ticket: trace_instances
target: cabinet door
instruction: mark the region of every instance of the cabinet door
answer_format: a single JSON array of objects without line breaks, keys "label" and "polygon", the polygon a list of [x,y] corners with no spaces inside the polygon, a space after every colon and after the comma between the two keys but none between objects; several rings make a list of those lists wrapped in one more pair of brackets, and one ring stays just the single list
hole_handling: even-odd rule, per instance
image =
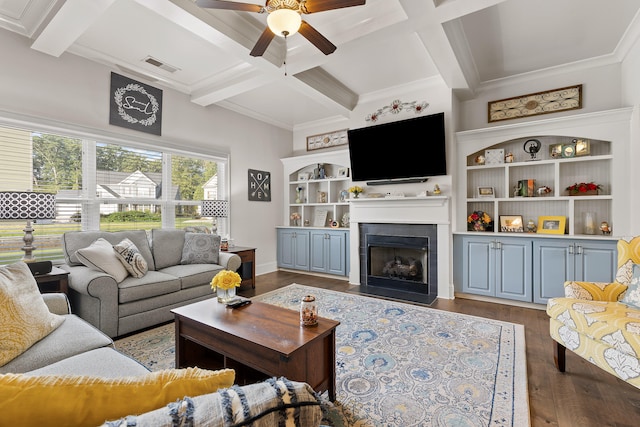
[{"label": "cabinet door", "polygon": [[496,260],[496,273],[495,296],[502,298],[530,302],[532,301],[532,245],[530,240],[518,238],[501,238],[497,240],[495,251],[494,249]]},{"label": "cabinet door", "polygon": [[310,265],[309,258],[309,231],[296,231],[295,234],[294,266],[295,269],[304,270],[309,270]]},{"label": "cabinet door", "polygon": [[279,267],[290,268],[294,268],[295,254],[295,239],[293,230],[283,229],[277,229],[277,242],[278,248],[277,261]]},{"label": "cabinet door", "polygon": [[346,232],[340,231],[312,231],[310,234],[310,271],[341,275],[346,275],[347,269],[346,264],[347,260],[346,251]]},{"label": "cabinet door", "polygon": [[477,237],[465,236],[462,240],[463,281],[462,292],[467,293],[489,296],[495,296],[495,259],[494,248],[495,244],[494,239],[487,237]]},{"label": "cabinet door", "polygon": [[327,236],[325,232],[321,231],[312,231],[310,234],[310,262],[309,267],[310,271],[319,272],[325,272],[327,263],[327,253],[326,246]]},{"label": "cabinet door", "polygon": [[617,242],[576,241],[574,244],[575,258],[574,280],[579,281],[604,282],[613,282],[617,269]]},{"label": "cabinet door", "polygon": [[571,248],[571,242],[539,239],[534,241],[533,246],[533,273],[534,303],[545,304],[549,298],[563,296],[564,294],[564,282],[573,275],[574,263],[574,259]]},{"label": "cabinet door", "polygon": [[277,259],[279,267],[289,268],[303,270],[309,270],[309,232],[292,229],[278,229],[277,233],[278,241],[278,254]]},{"label": "cabinet door", "polygon": [[327,233],[329,237],[327,240],[327,257],[326,272],[330,274],[343,275],[343,276],[347,274],[347,258],[346,253],[347,243],[346,245],[347,237],[347,232],[334,232],[336,231]]}]

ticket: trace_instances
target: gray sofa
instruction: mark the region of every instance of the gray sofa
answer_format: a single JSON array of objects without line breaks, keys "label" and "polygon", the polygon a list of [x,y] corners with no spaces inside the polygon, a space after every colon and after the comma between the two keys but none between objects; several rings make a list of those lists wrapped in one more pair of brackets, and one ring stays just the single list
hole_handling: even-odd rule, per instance
[{"label": "gray sofa", "polygon": [[0,374],[11,373],[24,373],[30,375],[93,375],[112,378],[127,376],[143,375],[149,372],[142,364],[115,350],[113,340],[97,329],[70,312],[68,300],[65,294],[44,294],[43,297],[50,312],[66,317],[64,322],[52,332],[32,346],[26,351],[4,365],[0,367]]},{"label": "gray sofa", "polygon": [[[204,394],[188,395],[157,409],[117,415],[124,418],[106,422],[105,427],[135,426],[140,427],[169,427],[177,425],[231,425],[255,416],[254,427],[269,427],[284,422],[282,405],[296,409],[286,411],[287,425],[314,427],[321,425],[322,413],[320,398],[307,384],[280,378],[242,386],[235,385],[230,388]],[[64,321],[53,331],[11,361],[0,367],[0,374],[22,374],[35,380],[44,375],[50,375],[53,381],[78,375],[119,380],[124,377],[144,378],[150,371],[138,362],[116,350],[112,339],[91,325],[70,312],[70,306],[66,295],[61,293],[42,295],[50,312],[64,317]],[[0,388],[0,407],[4,408],[2,419],[15,425],[65,425],[74,426],[87,425],[81,421],[85,414],[101,410],[100,402],[77,404],[92,398],[84,394],[68,405],[53,405],[47,400],[45,407],[54,407],[53,412],[42,412],[37,401],[28,401],[34,396],[41,396],[32,390],[27,393],[10,394],[11,380],[6,380]],[[232,412],[228,404],[234,396],[243,396],[238,400],[243,410]],[[50,390],[52,382],[30,383],[30,389]],[[58,392],[68,397],[70,390],[64,388]],[[186,411],[176,410],[182,406],[192,408]],[[46,424],[41,422],[43,415],[49,420]],[[116,410],[107,406],[109,414]]]},{"label": "gray sofa", "polygon": [[[236,254],[220,251],[218,263],[181,264],[186,231],[175,229],[152,229],[149,236],[145,230],[115,232],[85,231],[66,232],[61,239],[66,264],[59,266],[69,272],[69,297],[73,312],[99,329],[110,337],[116,337],[172,320],[174,315],[169,310],[186,304],[213,297],[210,282],[217,272],[223,269],[235,271],[241,266],[241,258]],[[85,266],[75,254],[78,249],[86,248],[99,238],[103,238],[114,246],[126,238],[133,242],[147,263],[148,271],[141,279],[129,276],[119,283],[110,275]]]}]

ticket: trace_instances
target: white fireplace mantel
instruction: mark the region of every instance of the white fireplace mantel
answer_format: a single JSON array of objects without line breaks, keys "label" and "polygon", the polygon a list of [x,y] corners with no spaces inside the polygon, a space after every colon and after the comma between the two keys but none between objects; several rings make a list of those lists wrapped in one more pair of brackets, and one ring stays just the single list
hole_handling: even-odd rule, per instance
[{"label": "white fireplace mantel", "polygon": [[438,256],[438,298],[454,299],[451,264],[452,248],[450,227],[451,217],[450,196],[428,196],[426,197],[400,197],[366,198],[350,199],[350,269],[349,280],[351,284],[360,285],[360,271],[359,248],[360,244],[359,223],[433,224],[437,224]]}]

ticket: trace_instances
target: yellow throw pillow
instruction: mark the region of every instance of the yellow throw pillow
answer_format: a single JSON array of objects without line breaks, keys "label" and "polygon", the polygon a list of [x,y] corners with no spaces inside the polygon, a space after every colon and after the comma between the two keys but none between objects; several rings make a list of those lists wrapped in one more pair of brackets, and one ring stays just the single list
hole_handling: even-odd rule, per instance
[{"label": "yellow throw pillow", "polygon": [[28,266],[22,262],[0,267],[0,367],[4,365],[18,356],[28,349],[34,344],[49,334],[64,322],[64,317],[50,313],[43,299],[36,282]]},{"label": "yellow throw pillow", "polygon": [[97,426],[108,420],[121,418],[130,415],[140,414],[160,408],[184,396],[195,396],[215,392],[219,389],[232,387],[235,379],[235,371],[230,369],[214,371],[197,368],[169,369],[134,377],[108,378],[86,376],[60,375],[29,376],[22,374],[8,374],[0,375],[0,412],[2,419],[24,427],[49,425],[56,426]]}]

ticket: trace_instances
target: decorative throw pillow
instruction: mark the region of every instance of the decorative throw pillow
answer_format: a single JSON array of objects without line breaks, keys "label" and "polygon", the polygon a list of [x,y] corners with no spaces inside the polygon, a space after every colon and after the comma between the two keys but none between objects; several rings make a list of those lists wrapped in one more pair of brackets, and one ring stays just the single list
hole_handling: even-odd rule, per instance
[{"label": "decorative throw pillow", "polygon": [[235,379],[235,371],[228,369],[213,371],[197,368],[169,369],[133,377],[107,378],[91,376],[67,375],[50,375],[32,376],[21,374],[8,374],[0,375],[0,412],[2,419],[13,422],[18,426],[97,426],[109,419],[119,418],[131,414],[143,413],[157,409],[185,396],[195,396],[215,392],[219,389],[231,387]]},{"label": "decorative throw pillow", "polygon": [[634,263],[633,268],[633,274],[631,280],[625,293],[623,297],[620,302],[632,307],[640,309],[640,265]]},{"label": "decorative throw pillow", "polygon": [[199,233],[186,232],[181,261],[181,264],[217,264],[219,260],[220,241],[221,239],[219,235]]},{"label": "decorative throw pillow", "polygon": [[108,422],[101,427],[127,426],[148,427],[198,426],[249,426],[254,427],[293,426],[319,426],[322,421],[322,404],[316,396],[314,391],[307,383],[291,381],[282,377],[268,379],[262,382],[246,385],[241,387],[237,385],[208,394],[184,397],[159,409],[139,415],[131,414],[127,418]]},{"label": "decorative throw pillow", "polygon": [[77,250],[76,255],[79,261],[86,266],[95,270],[104,272],[114,277],[118,283],[122,282],[129,274],[129,273],[117,256],[113,247],[106,239],[99,238],[88,247]]},{"label": "decorative throw pillow", "polygon": [[34,344],[49,334],[64,322],[64,317],[50,313],[41,295],[36,282],[28,266],[22,262],[0,267],[0,366],[4,365],[27,350]]},{"label": "decorative throw pillow", "polygon": [[137,278],[143,277],[148,271],[148,266],[146,261],[132,241],[126,238],[113,247],[116,255],[130,274]]}]

